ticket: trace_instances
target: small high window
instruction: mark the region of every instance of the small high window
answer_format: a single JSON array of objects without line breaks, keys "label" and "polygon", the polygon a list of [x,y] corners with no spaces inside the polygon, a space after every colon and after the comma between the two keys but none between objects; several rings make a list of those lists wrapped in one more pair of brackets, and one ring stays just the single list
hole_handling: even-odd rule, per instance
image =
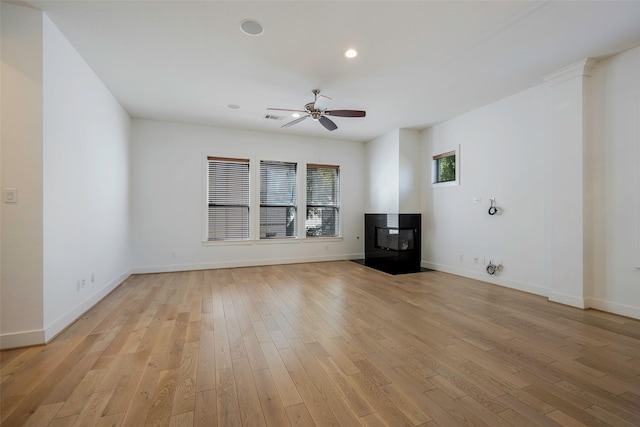
[{"label": "small high window", "polygon": [[458,185],[459,173],[458,154],[457,150],[454,150],[433,156],[432,173],[432,185]]}]

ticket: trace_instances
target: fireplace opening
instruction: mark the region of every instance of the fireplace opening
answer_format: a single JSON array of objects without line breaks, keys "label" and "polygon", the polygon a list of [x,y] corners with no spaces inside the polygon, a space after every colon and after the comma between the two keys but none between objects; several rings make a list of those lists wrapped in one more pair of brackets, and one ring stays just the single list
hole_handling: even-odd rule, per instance
[{"label": "fireplace opening", "polygon": [[414,237],[415,229],[404,229],[385,227],[376,227],[376,247],[386,250],[401,251],[414,250]]}]

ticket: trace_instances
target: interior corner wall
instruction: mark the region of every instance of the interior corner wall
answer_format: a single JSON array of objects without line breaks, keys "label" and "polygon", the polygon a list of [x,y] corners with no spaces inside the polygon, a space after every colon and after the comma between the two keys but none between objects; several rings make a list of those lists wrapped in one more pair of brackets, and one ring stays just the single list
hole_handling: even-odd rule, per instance
[{"label": "interior corner wall", "polygon": [[366,143],[366,157],[368,190],[367,195],[366,208],[365,212],[370,213],[399,213],[400,199],[399,191],[400,183],[400,130],[398,129]]},{"label": "interior corner wall", "polygon": [[[545,180],[543,175],[546,160],[545,143],[548,136],[546,107],[548,99],[546,86],[541,85],[516,94],[429,128],[422,132],[422,171],[430,176],[432,165],[432,156],[459,147],[460,186],[432,187],[426,178],[422,180],[423,246],[423,266],[546,296],[548,291],[545,286]],[[486,265],[490,260],[503,263],[498,275],[491,276],[486,273]],[[500,214],[489,216],[490,198],[495,198]]]},{"label": "interior corner wall", "polygon": [[421,184],[423,177],[420,159],[421,147],[419,131],[410,129],[399,129],[399,162],[398,179],[399,191],[398,195],[399,201],[399,213],[420,213],[421,206],[420,202],[421,198]]},{"label": "interior corner wall", "polygon": [[129,183],[130,119],[128,115],[71,44],[45,14],[43,24],[44,47],[43,104],[44,208],[43,213],[44,235],[44,324],[47,341],[62,330],[117,286],[128,276],[130,268],[130,204]]},{"label": "interior corner wall", "polygon": [[1,202],[2,237],[1,244],[0,344],[1,348],[24,346],[43,342],[43,226],[42,222],[43,202],[43,178],[42,171],[43,153],[42,140],[43,130],[42,119],[43,103],[42,30],[43,14],[39,11],[1,2],[1,114],[2,188],[15,188],[17,192],[17,203]]},{"label": "interior corner wall", "polygon": [[[133,250],[133,271],[138,273],[231,267],[363,258],[364,226],[363,208],[365,201],[365,143],[308,137],[148,120],[134,119],[132,126],[132,166],[131,170]],[[206,156],[215,156],[251,159],[253,173],[258,171],[257,162],[261,160],[293,161],[299,163],[323,163],[340,165],[341,220],[342,238],[307,238],[270,241],[224,242],[205,242],[206,202]],[[251,212],[259,212],[259,202],[252,193]],[[304,235],[304,223],[299,221],[298,228]],[[256,216],[252,215],[252,226],[258,227]],[[300,186],[305,180],[301,177],[298,181]],[[301,216],[306,210],[299,206]],[[304,198],[304,187],[299,195]]]},{"label": "interior corner wall", "polygon": [[587,172],[585,187],[589,190],[585,198],[588,204],[584,209],[591,214],[586,218],[585,239],[588,246],[585,277],[588,278],[589,303],[592,307],[640,319],[640,78],[640,46],[597,63],[589,80],[590,101],[588,113],[592,136],[589,140],[585,158]]}]

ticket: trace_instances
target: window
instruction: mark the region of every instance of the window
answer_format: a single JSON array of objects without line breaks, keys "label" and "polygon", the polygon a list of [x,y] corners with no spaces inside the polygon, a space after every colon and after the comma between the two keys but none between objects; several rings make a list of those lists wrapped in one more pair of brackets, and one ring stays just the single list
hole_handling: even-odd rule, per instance
[{"label": "window", "polygon": [[213,157],[208,157],[208,226],[207,237],[208,241],[223,240],[240,240],[249,239],[249,160]]},{"label": "window", "polygon": [[306,181],[307,191],[307,212],[305,226],[306,232],[306,236],[311,237],[322,236],[326,237],[330,236],[335,237],[339,235],[339,206],[340,202],[339,189],[339,166],[334,166],[309,164],[307,167],[307,177]]},{"label": "window", "polygon": [[260,239],[295,237],[297,233],[296,221],[297,211],[297,190],[296,186],[297,178],[297,167],[296,163],[272,161],[260,161]]},{"label": "window", "polygon": [[447,185],[459,185],[459,172],[458,151],[454,150],[433,156],[432,169],[432,183],[434,186]]}]

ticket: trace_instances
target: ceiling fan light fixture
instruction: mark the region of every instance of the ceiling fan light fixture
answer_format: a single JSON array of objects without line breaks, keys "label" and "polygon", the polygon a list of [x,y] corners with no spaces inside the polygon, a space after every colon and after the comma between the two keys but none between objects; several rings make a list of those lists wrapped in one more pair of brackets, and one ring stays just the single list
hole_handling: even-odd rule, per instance
[{"label": "ceiling fan light fixture", "polygon": [[301,117],[300,113],[294,113],[293,112],[292,117],[297,118]]},{"label": "ceiling fan light fixture", "polygon": [[344,52],[344,56],[347,58],[352,59],[350,58],[355,58],[358,54],[357,50],[353,49],[349,49]]},{"label": "ceiling fan light fixture", "polygon": [[263,33],[263,29],[262,25],[258,22],[252,19],[245,19],[240,22],[240,28],[242,31],[244,33],[251,36],[258,36]]}]

